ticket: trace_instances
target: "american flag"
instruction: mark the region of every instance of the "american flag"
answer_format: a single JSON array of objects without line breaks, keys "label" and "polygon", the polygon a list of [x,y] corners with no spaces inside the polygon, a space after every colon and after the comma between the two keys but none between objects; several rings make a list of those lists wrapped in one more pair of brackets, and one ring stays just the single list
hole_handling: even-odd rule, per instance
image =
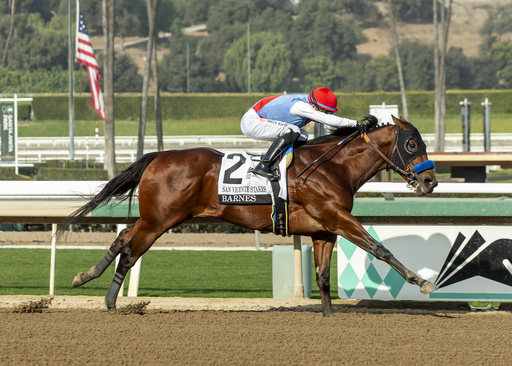
[{"label": "american flag", "polygon": [[96,60],[85,22],[78,3],[77,4],[77,25],[76,58],[76,62],[85,65],[88,73],[91,96],[92,100],[92,106],[100,115],[104,122],[105,119],[104,112],[104,103],[99,83],[99,79],[101,76],[101,72],[97,60]]}]

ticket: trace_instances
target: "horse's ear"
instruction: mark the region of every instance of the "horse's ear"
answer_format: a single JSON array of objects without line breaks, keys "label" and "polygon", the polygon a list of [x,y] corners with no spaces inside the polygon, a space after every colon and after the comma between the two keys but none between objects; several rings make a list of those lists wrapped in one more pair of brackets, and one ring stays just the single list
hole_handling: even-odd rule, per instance
[{"label": "horse's ear", "polygon": [[400,127],[401,129],[405,129],[406,127],[407,121],[404,120],[402,116],[400,119],[397,118],[393,115],[391,115],[392,118],[394,123]]}]

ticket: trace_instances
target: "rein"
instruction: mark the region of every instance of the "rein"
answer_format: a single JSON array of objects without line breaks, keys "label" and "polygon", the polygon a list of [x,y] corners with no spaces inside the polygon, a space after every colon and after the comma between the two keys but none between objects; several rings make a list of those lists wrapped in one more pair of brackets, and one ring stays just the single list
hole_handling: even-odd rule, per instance
[{"label": "rein", "polygon": [[[430,159],[413,167],[413,171],[409,170],[399,150],[396,150],[401,161],[404,165],[404,169],[400,167],[380,151],[370,139],[366,133],[361,134],[361,135],[370,147],[379,155],[382,160],[388,164],[388,166],[402,176],[407,182],[408,186],[413,186],[417,181],[415,173],[420,173],[428,169],[432,169],[436,166]],[[298,179],[301,176],[327,154],[337,147],[344,143],[353,139],[360,131],[356,131],[339,142],[316,159],[302,170],[297,176]],[[393,144],[394,148],[397,143],[398,136],[396,133]],[[392,147],[391,154],[392,153],[393,149]]]},{"label": "rein", "polygon": [[316,159],[302,170],[297,176],[298,179],[303,173],[304,173],[311,167],[317,163],[318,161],[335,148],[339,146],[345,142],[345,141],[350,140],[356,136],[358,132],[359,131],[355,131],[347,137],[339,142],[331,148],[328,150],[318,158]]}]

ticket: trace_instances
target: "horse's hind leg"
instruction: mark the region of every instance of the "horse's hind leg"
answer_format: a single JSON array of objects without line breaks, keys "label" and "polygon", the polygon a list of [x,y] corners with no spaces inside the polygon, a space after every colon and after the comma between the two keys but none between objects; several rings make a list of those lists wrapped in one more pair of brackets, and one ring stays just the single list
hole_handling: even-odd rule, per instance
[{"label": "horse's hind leg", "polygon": [[129,270],[136,262],[151,246],[158,237],[162,234],[165,229],[158,228],[139,220],[134,225],[130,234],[131,239],[127,245],[122,246],[121,251],[121,256],[115,274],[105,298],[105,302],[109,313],[116,313],[116,300],[122,284],[126,275]]},{"label": "horse's hind leg", "polygon": [[90,269],[87,273],[79,272],[74,278],[72,283],[72,287],[79,287],[93,279],[100,277],[103,273],[117,256],[122,248],[129,242],[130,238],[129,233],[130,227],[122,230],[101,261]]},{"label": "horse's hind leg", "polygon": [[336,240],[336,235],[328,233],[319,237],[313,237],[314,253],[316,281],[320,291],[324,317],[332,317],[334,315],[330,293],[330,266],[332,253]]}]

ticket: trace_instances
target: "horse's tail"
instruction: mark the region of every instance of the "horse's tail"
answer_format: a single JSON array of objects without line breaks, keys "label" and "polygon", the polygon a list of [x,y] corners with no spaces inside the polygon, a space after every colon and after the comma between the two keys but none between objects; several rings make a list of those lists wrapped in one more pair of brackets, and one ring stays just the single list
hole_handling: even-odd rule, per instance
[{"label": "horse's tail", "polygon": [[100,205],[108,203],[114,198],[119,202],[129,199],[130,207],[133,195],[140,182],[143,173],[148,166],[158,154],[158,152],[152,152],[144,155],[120,174],[112,179],[103,187],[101,191],[97,194],[87,203],[75,211],[60,223],[56,233],[57,237],[60,237],[69,225],[75,224],[80,221],[94,209]]}]

